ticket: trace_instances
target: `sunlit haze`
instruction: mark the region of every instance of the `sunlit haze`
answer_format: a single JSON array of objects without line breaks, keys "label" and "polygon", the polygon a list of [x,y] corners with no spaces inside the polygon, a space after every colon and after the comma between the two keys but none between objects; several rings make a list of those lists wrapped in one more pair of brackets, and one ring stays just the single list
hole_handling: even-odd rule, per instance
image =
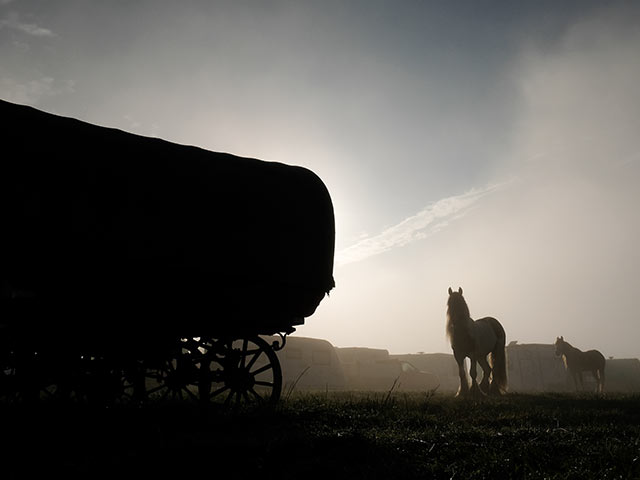
[{"label": "sunlit haze", "polygon": [[462,287],[473,318],[490,315],[500,319],[509,341],[551,343],[560,335],[580,349],[598,348],[605,356],[640,357],[640,251],[640,137],[640,2],[442,2],[357,0],[347,1],[141,1],[133,2],[0,0],[0,98],[101,125],[213,150],[308,167],[321,177],[332,195],[336,219],[336,287],[295,335],[323,338],[338,346],[384,347],[393,353],[450,352],[444,329],[448,287]]}]

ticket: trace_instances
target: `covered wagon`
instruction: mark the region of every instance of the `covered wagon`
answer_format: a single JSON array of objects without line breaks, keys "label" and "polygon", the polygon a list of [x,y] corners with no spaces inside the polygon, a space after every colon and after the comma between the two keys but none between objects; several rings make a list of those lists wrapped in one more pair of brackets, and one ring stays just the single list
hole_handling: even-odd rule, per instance
[{"label": "covered wagon", "polygon": [[[163,396],[188,396],[208,400],[219,397],[228,403],[251,399],[276,400],[281,390],[281,375],[274,350],[259,335],[288,334],[312,314],[333,286],[334,220],[332,203],[326,187],[316,175],[305,168],[218,153],[107,128],[0,101],[5,127],[3,134],[4,152],[0,175],[3,215],[0,311],[0,348],[2,357],[4,390],[24,396],[35,395],[35,390],[77,395],[83,388],[61,380],[71,372],[92,384],[85,392],[111,383],[139,398],[161,391]],[[97,371],[109,378],[96,383]],[[50,372],[42,374],[44,364]]]}]

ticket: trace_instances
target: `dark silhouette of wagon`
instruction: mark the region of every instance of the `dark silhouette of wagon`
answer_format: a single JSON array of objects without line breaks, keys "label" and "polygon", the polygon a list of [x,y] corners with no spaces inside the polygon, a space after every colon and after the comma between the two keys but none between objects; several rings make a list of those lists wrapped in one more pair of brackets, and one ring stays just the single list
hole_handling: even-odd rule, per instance
[{"label": "dark silhouette of wagon", "polygon": [[[5,125],[3,133],[5,153],[1,165],[2,231],[0,317],[0,397],[11,400],[34,400],[46,397],[87,399],[105,402],[159,398],[187,398],[229,404],[276,402],[279,397],[283,378],[275,351],[282,347],[287,336],[311,314],[333,287],[334,219],[331,199],[322,181],[308,169],[213,152],[98,126],[6,102],[0,102]],[[280,340],[269,343],[263,337],[274,335]]]}]

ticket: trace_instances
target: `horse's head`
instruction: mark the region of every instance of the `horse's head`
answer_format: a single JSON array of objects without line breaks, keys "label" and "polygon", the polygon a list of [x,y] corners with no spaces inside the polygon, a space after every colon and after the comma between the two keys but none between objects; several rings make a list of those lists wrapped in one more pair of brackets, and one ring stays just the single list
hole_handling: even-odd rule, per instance
[{"label": "horse's head", "polygon": [[[469,323],[472,323],[468,306],[463,296],[462,288],[459,288],[458,291],[453,291],[450,286],[448,290],[449,295],[447,303],[447,314],[446,333],[448,338],[453,342],[454,334],[454,330],[457,328],[462,328],[462,331],[466,331],[469,327]],[[461,327],[456,327],[457,324]]]},{"label": "horse's head", "polygon": [[458,291],[453,291],[451,287],[449,287],[448,292],[449,296],[448,300],[447,305],[449,309],[454,308],[458,305],[461,305],[466,303],[463,296],[463,291],[461,287],[459,287]]},{"label": "horse's head", "polygon": [[453,291],[450,286],[448,290],[449,296],[447,303],[448,310],[447,311],[449,317],[460,317],[469,318],[469,312],[467,304],[463,296],[462,288],[459,288],[458,291]]},{"label": "horse's head", "polygon": [[560,356],[563,355],[565,348],[566,342],[564,341],[563,336],[561,336],[556,338],[555,345],[556,348],[555,351],[556,356]]}]

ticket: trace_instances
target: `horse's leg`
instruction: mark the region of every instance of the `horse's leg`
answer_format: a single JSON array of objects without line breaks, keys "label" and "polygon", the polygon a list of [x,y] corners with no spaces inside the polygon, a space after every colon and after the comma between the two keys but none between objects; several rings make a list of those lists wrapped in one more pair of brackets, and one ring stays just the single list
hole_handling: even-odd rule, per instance
[{"label": "horse's leg", "polygon": [[492,370],[486,358],[481,356],[478,360],[478,362],[482,368],[483,372],[483,376],[482,380],[480,384],[480,389],[485,393],[489,393],[490,387],[490,377]]},{"label": "horse's leg", "polygon": [[580,388],[580,391],[584,391],[583,378],[581,370],[576,373]]},{"label": "horse's leg", "polygon": [[474,397],[481,394],[477,381],[477,362],[475,358],[470,358],[470,367],[471,385],[470,392]]},{"label": "horse's leg", "polygon": [[595,393],[600,393],[600,378],[598,370],[596,369],[591,372],[596,382],[596,388]]},{"label": "horse's leg", "polygon": [[578,374],[576,371],[572,370],[570,370],[576,392],[579,391]]},{"label": "horse's leg", "polygon": [[460,381],[460,386],[456,396],[462,395],[466,395],[469,390],[469,386],[467,380],[466,373],[464,367],[464,362],[465,356],[461,355],[454,351],[454,357],[458,365],[458,370]]},{"label": "horse's leg", "polygon": [[603,368],[596,368],[598,369],[592,371],[592,373],[597,382],[596,389],[596,393],[600,394],[604,393],[604,383],[605,377]]}]

